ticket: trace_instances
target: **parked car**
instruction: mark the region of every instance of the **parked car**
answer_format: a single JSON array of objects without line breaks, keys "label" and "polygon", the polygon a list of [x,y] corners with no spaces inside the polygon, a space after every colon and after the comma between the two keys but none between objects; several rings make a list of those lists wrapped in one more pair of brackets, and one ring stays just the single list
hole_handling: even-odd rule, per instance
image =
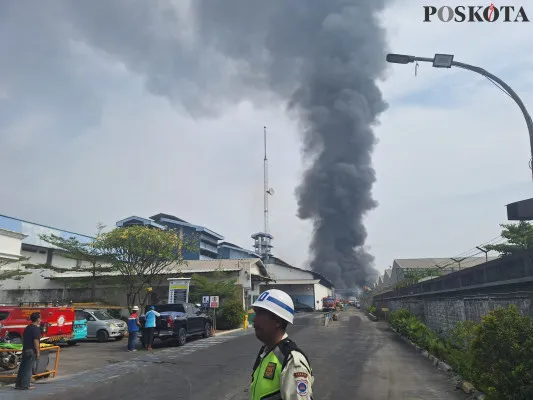
[{"label": "parked car", "polygon": [[304,303],[298,302],[299,301],[294,301],[294,308],[295,312],[313,312],[314,310],[314,308]]},{"label": "parked car", "polygon": [[8,335],[10,339],[21,338],[25,327],[30,323],[29,318],[32,313],[37,312],[41,313],[41,341],[51,343],[70,340],[73,333],[73,325],[75,317],[74,309],[69,307],[30,307],[8,306],[0,306],[0,319],[2,326],[0,329],[0,337]]},{"label": "parked car", "polygon": [[71,346],[74,345],[87,338],[87,324],[88,322],[86,318],[77,311],[75,314],[75,318],[73,325],[73,333],[71,339],[67,340],[67,344]]},{"label": "parked car", "polygon": [[355,306],[356,308],[360,309],[361,306],[359,301],[356,301]]},{"label": "parked car", "polygon": [[100,342],[106,342],[109,338],[113,338],[116,340],[122,340],[126,334],[127,328],[126,322],[111,316],[106,311],[95,309],[76,309],[76,319],[85,319],[87,322],[87,338],[95,338]]},{"label": "parked car", "polygon": [[[200,335],[206,338],[211,336],[212,318],[202,310],[194,304],[188,303],[176,303],[172,304],[154,305],[156,311],[160,313],[160,317],[156,318],[156,327],[154,331],[154,338],[164,341],[175,341],[179,347],[186,343],[187,337]],[[145,313],[139,319],[143,329],[146,320]],[[142,328],[138,336],[144,345]],[[150,306],[146,306],[147,311]]]}]

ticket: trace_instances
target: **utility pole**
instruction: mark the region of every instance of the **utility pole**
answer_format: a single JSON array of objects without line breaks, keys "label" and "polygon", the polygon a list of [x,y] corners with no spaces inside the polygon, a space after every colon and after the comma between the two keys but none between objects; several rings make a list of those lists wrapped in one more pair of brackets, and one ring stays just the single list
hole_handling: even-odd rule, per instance
[{"label": "utility pole", "polygon": [[[529,137],[531,157],[528,164],[531,171],[531,175],[533,180],[533,120],[521,98],[518,95],[508,84],[495,75],[480,67],[460,62],[454,61],[454,54],[435,54],[433,58],[413,56],[402,54],[387,54],[386,61],[390,63],[403,64],[415,63],[415,69],[419,62],[425,62],[432,63],[433,67],[438,68],[447,68],[456,67],[482,75],[498,87],[515,102],[520,109],[526,122]],[[507,205],[507,212],[508,220],[529,221],[533,221],[533,198],[515,202]]]},{"label": "utility pole", "polygon": [[486,249],[479,246],[476,246],[476,249],[480,250],[481,252],[485,253],[485,259],[486,261],[484,262],[488,262],[488,252],[491,250],[486,250]]},{"label": "utility pole", "polygon": [[522,100],[514,90],[505,82],[495,75],[480,67],[461,62],[454,61],[454,54],[435,54],[433,58],[413,56],[402,54],[387,54],[386,61],[390,63],[403,64],[422,62],[432,63],[433,67],[438,68],[448,68],[455,67],[470,71],[484,76],[497,86],[515,102],[520,109],[524,117],[529,137],[531,157],[528,164],[531,170],[531,174],[533,179],[533,120]]},{"label": "utility pole", "polygon": [[465,260],[468,257],[465,257],[457,259],[455,258],[449,258],[452,260],[456,262],[457,264],[458,262],[459,270],[461,270],[461,262]]}]

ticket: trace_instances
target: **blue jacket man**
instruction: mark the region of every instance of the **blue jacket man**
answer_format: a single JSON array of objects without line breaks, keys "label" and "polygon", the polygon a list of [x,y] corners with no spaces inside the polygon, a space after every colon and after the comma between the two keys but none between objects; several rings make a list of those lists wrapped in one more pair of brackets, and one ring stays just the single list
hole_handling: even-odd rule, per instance
[{"label": "blue jacket man", "polygon": [[154,306],[151,306],[149,311],[146,313],[146,317],[145,328],[155,328],[156,326],[156,317],[160,317],[160,314],[156,311]]},{"label": "blue jacket man", "polygon": [[154,338],[154,332],[156,325],[156,318],[161,315],[156,311],[154,306],[151,306],[149,310],[145,316],[144,335],[144,345],[147,350],[152,350],[152,346]]}]

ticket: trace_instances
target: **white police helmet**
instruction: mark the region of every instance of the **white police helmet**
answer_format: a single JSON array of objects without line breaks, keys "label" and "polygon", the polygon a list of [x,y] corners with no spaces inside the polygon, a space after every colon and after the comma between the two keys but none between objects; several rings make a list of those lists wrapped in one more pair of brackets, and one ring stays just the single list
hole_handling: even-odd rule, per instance
[{"label": "white police helmet", "polygon": [[290,296],[286,293],[277,289],[271,289],[262,293],[252,305],[252,307],[265,309],[278,316],[289,323],[293,324],[294,318],[294,305]]},{"label": "white police helmet", "polygon": [[139,311],[139,307],[137,306],[133,306],[133,311]]}]

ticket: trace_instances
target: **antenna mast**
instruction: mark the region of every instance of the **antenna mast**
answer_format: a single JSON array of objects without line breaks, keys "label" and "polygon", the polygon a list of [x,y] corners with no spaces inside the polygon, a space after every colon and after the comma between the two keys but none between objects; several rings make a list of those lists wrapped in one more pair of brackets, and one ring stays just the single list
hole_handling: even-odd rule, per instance
[{"label": "antenna mast", "polygon": [[268,262],[272,248],[271,241],[273,237],[269,232],[269,219],[268,196],[274,195],[274,189],[268,187],[268,169],[267,146],[267,136],[266,125],[264,128],[264,189],[263,187],[264,195],[264,231],[256,233],[251,236],[255,241],[254,246],[255,252],[262,258],[265,263]]},{"label": "antenna mast", "polygon": [[269,234],[269,225],[268,216],[269,218],[268,201],[269,190],[268,183],[268,170],[267,147],[267,138],[266,125],[264,128],[264,233]]}]

